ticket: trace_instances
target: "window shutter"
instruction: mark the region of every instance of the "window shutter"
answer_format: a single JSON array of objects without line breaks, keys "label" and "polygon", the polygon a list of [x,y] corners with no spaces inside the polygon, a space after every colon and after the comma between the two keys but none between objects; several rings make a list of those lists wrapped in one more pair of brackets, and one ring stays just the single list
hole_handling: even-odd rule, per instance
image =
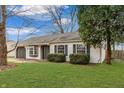
[{"label": "window shutter", "polygon": [[57,53],[57,45],[55,45],[54,48],[54,53]]},{"label": "window shutter", "polygon": [[65,55],[68,56],[68,47],[69,46],[65,45]]},{"label": "window shutter", "polygon": [[87,45],[87,54],[90,55],[90,47],[91,46]]},{"label": "window shutter", "polygon": [[73,44],[73,53],[76,53],[76,46],[77,45]]}]

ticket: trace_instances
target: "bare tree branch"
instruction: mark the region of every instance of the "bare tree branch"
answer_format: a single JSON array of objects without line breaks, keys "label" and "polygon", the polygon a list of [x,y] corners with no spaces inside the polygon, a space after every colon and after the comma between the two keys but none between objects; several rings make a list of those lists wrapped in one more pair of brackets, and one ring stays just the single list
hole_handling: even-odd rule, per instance
[{"label": "bare tree branch", "polygon": [[68,15],[68,17],[66,17],[66,24],[63,24],[63,20],[65,12],[65,11],[64,7],[50,6],[45,6],[45,8],[48,12],[48,16],[49,14],[51,18],[54,24],[55,24],[59,31],[57,31],[61,33],[68,32],[72,32],[74,29],[76,22],[76,15],[77,11],[75,7],[71,9]]}]

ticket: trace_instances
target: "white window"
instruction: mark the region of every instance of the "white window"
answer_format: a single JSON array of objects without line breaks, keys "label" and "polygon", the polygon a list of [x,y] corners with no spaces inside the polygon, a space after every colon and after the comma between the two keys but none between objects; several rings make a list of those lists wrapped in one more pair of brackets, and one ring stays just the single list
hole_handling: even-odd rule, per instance
[{"label": "white window", "polygon": [[30,47],[29,48],[29,56],[32,57],[37,57],[38,55],[38,46],[32,46]]},{"label": "white window", "polygon": [[67,57],[68,53],[68,46],[66,45],[55,45],[54,48],[55,53],[62,53],[66,55]]},{"label": "white window", "polygon": [[81,44],[74,44],[73,47],[73,53],[86,53],[87,50],[85,49],[87,49],[86,46],[85,46]]},{"label": "white window", "polygon": [[64,53],[64,45],[58,45],[58,53]]}]

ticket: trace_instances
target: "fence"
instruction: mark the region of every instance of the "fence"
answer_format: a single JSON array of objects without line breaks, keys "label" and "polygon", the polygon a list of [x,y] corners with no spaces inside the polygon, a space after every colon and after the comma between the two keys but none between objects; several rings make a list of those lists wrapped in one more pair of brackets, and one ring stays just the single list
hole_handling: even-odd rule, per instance
[{"label": "fence", "polygon": [[124,61],[124,43],[115,43],[115,44],[112,49],[112,58],[117,59],[123,59]]},{"label": "fence", "polygon": [[112,58],[117,59],[123,59],[124,61],[124,50],[115,50],[113,51],[112,52]]}]

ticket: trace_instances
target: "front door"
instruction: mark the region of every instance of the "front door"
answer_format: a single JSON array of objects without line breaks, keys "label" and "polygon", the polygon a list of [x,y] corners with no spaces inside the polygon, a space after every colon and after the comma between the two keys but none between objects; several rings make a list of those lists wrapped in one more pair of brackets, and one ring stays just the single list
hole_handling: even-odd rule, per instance
[{"label": "front door", "polygon": [[42,59],[47,59],[49,52],[49,46],[45,45],[47,46],[42,46]]}]

